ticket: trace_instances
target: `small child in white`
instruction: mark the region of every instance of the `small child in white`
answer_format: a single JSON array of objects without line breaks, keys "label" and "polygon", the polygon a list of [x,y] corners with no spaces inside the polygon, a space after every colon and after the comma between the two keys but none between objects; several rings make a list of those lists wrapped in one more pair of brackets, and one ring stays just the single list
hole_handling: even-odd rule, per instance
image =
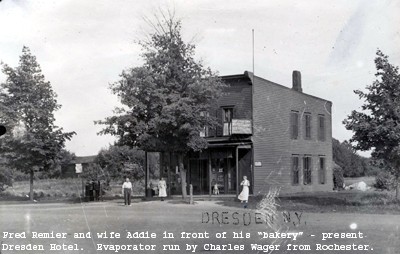
[{"label": "small child in white", "polygon": [[213,188],[213,191],[214,195],[219,195],[219,192],[218,185],[216,182]]}]

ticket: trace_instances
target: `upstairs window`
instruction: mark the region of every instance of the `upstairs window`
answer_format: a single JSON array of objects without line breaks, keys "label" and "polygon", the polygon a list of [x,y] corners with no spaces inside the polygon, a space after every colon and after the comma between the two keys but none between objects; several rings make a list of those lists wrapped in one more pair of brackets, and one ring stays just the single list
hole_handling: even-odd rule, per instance
[{"label": "upstairs window", "polygon": [[291,139],[298,139],[299,131],[299,112],[295,111],[291,111],[290,121],[290,125]]},{"label": "upstairs window", "polygon": [[303,181],[304,185],[310,185],[312,182],[312,174],[311,176],[312,170],[311,157],[307,156],[305,157],[303,157]]},{"label": "upstairs window", "polygon": [[325,117],[324,115],[319,115],[318,118],[318,140],[323,141],[325,141],[325,134],[326,130]]},{"label": "upstairs window", "polygon": [[228,136],[232,134],[232,124],[233,112],[233,108],[231,107],[227,108],[223,108],[223,136]]},{"label": "upstairs window", "polygon": [[[209,135],[209,128],[208,126],[204,126],[202,130],[200,132],[200,137],[208,137]],[[201,118],[208,119],[209,117],[209,112],[204,111],[200,112],[200,114]]]},{"label": "upstairs window", "polygon": [[299,170],[299,157],[295,156],[293,156],[292,159],[292,184],[294,185],[298,185],[299,183],[299,177],[300,179]]},{"label": "upstairs window", "polygon": [[324,157],[320,157],[319,160],[319,183],[321,184],[325,184],[326,180],[325,178],[326,176],[325,163],[325,159]]},{"label": "upstairs window", "polygon": [[311,114],[309,113],[305,113],[304,116],[304,138],[308,140],[311,139]]}]

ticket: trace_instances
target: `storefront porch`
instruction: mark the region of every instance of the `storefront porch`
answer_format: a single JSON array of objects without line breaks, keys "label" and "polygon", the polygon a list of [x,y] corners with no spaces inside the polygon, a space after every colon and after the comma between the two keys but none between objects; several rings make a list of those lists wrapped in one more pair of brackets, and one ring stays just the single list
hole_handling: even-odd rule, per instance
[{"label": "storefront porch", "polygon": [[[240,183],[245,175],[253,183],[252,156],[252,148],[251,143],[230,143],[228,144],[211,144],[207,150],[200,152],[194,152],[187,154],[184,160],[184,166],[186,170],[187,187],[188,194],[190,183],[193,187],[193,194],[197,196],[209,197],[222,195],[227,196],[236,197],[241,190]],[[160,155],[161,170],[160,175],[167,180],[168,192],[168,196],[181,195],[181,180],[176,155],[172,153],[164,153]],[[252,193],[252,187],[249,192]]]}]

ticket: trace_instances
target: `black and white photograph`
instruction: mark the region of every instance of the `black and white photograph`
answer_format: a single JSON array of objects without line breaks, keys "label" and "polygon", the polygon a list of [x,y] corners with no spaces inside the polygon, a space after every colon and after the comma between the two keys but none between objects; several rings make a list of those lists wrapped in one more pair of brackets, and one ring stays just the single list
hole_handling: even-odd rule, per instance
[{"label": "black and white photograph", "polygon": [[213,0],[123,0],[119,1],[35,0],[0,0],[0,254],[17,253],[41,254],[68,253],[84,254],[119,253],[157,254],[162,253],[255,253],[347,253],[400,254],[400,0],[309,0],[231,1]]}]

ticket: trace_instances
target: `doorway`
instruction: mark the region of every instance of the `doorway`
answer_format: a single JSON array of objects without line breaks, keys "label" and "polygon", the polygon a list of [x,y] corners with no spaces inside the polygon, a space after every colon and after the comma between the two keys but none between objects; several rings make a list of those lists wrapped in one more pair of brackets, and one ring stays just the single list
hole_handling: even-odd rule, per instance
[{"label": "doorway", "polygon": [[206,159],[190,159],[189,181],[189,183],[191,183],[193,187],[193,194],[196,195],[202,195],[209,194],[209,173],[208,164]]},{"label": "doorway", "polygon": [[238,161],[239,177],[238,175],[239,193],[243,187],[239,186],[243,179],[243,175],[244,177],[245,175],[250,182],[250,194],[254,193],[253,192],[253,186],[254,182],[253,181],[252,158],[252,151],[251,149],[243,148],[239,148],[238,151]]}]

